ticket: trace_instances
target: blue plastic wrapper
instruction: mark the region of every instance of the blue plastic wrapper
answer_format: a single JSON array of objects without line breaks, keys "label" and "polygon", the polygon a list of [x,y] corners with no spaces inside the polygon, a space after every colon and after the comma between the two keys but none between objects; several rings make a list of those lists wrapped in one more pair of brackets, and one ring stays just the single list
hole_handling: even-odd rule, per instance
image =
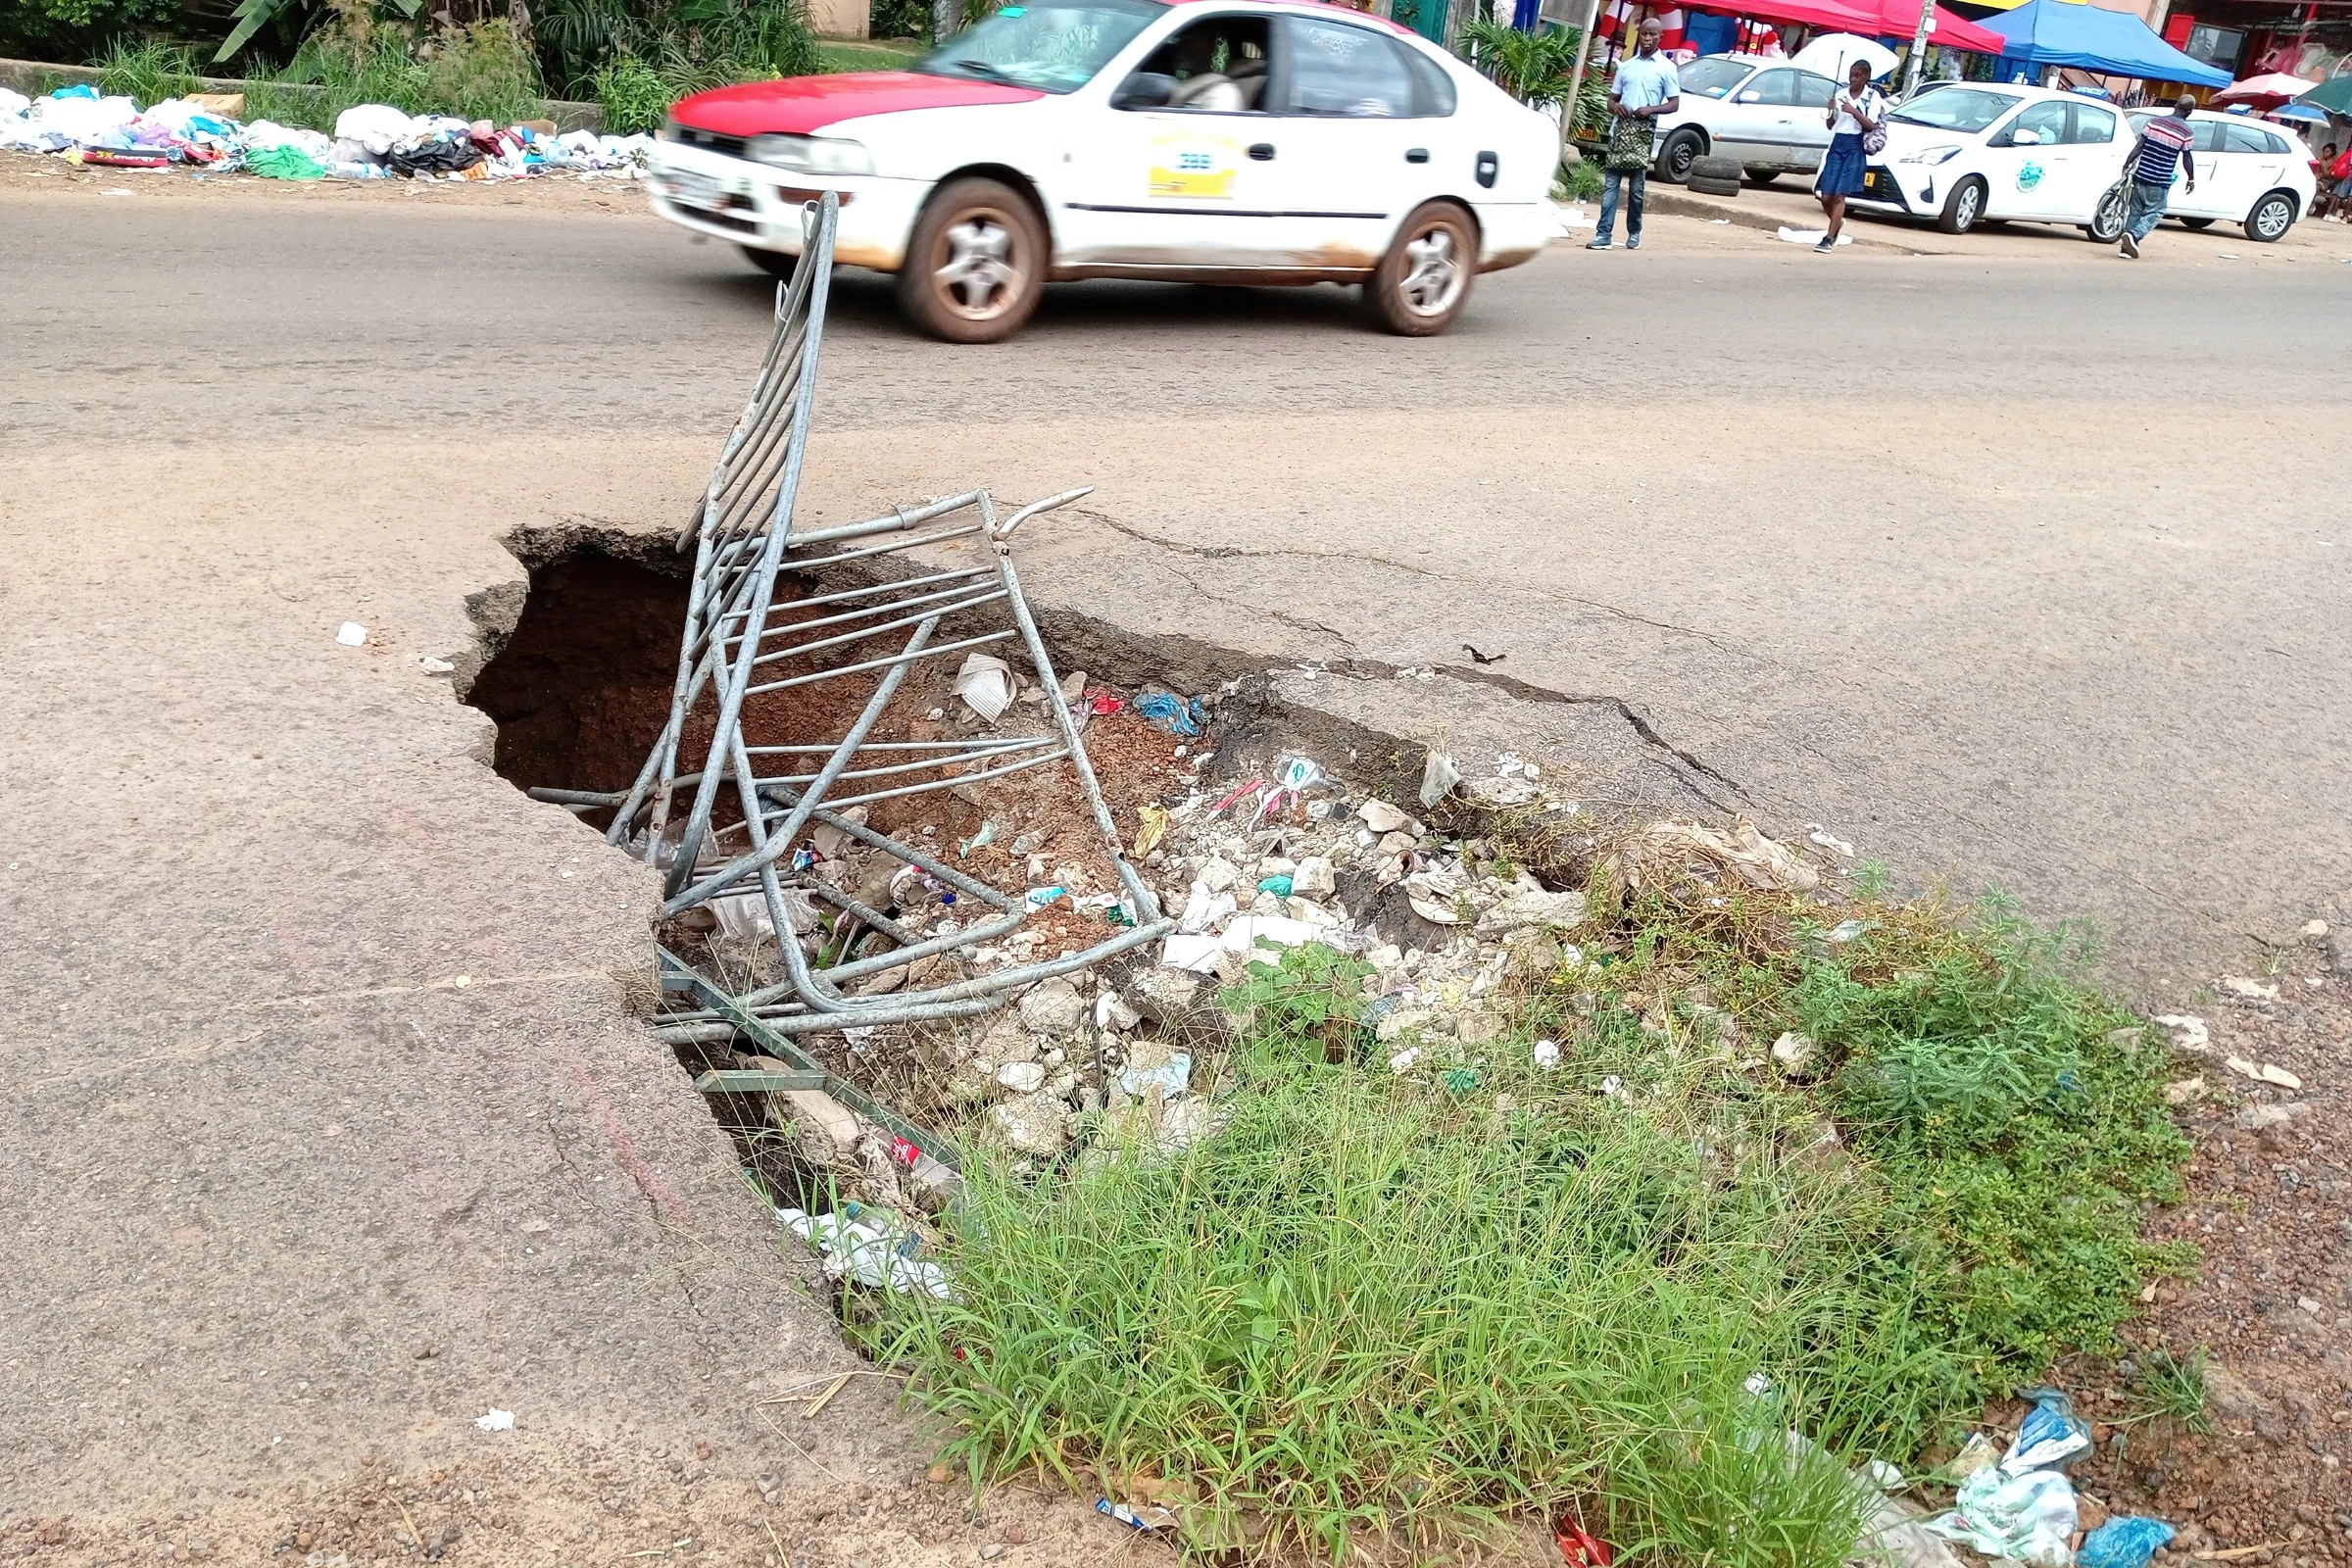
[{"label": "blue plastic wrapper", "polygon": [[2077,1568],[2146,1568],[2156,1550],[2169,1544],[2176,1537],[2173,1528],[2159,1520],[2143,1517],[2114,1518],[2086,1536],[2077,1554]]},{"label": "blue plastic wrapper", "polygon": [[2034,1409],[2025,1418],[2018,1437],[2001,1459],[2000,1469],[2012,1475],[2042,1468],[2065,1466],[2094,1446],[2090,1428],[2073,1410],[2066,1394],[2053,1388],[2044,1387],[2021,1391],[2020,1397],[2034,1400]]},{"label": "blue plastic wrapper", "polygon": [[1184,700],[1164,691],[1152,690],[1139,696],[1133,705],[1135,711],[1159,730],[1182,736],[1198,736],[1207,715],[1199,699]]}]

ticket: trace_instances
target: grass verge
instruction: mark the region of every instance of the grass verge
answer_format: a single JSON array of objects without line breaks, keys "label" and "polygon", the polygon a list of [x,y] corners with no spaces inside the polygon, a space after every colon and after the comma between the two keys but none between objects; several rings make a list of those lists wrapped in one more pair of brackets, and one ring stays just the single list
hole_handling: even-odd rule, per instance
[{"label": "grass verge", "polygon": [[[1221,1129],[1173,1156],[1107,1126],[1087,1153],[1035,1183],[978,1168],[946,1249],[955,1299],[893,1298],[872,1348],[914,1364],[917,1396],[954,1424],[947,1451],[979,1478],[1043,1471],[1083,1492],[1167,1502],[1193,1544],[1269,1555],[1416,1557],[1500,1530],[1512,1515],[1576,1513],[1627,1555],[1740,1568],[1827,1568],[1853,1546],[1859,1504],[1843,1464],[1871,1455],[1909,1466],[1936,1447],[1943,1424],[2038,1376],[2062,1349],[2107,1349],[2146,1275],[2186,1262],[2137,1240],[2141,1204],[2174,1196],[2187,1148],[2163,1106],[2160,1046],[2140,1044],[2128,1013],[2078,979],[2079,954],[2002,909],[1727,894],[1610,902],[1582,951],[1518,1000],[1515,1034],[1475,1047],[1433,1039],[1398,1069],[1359,1032],[1336,1053],[1329,1014],[1361,977],[1307,949],[1228,995],[1249,1016],[1224,1067]],[[1783,1067],[1767,1049],[1784,1032],[1818,1043]],[[1810,1433],[1838,1457],[1788,1446],[1787,1429]],[[1557,1043],[1556,1068],[1532,1059],[1537,1035]]]}]

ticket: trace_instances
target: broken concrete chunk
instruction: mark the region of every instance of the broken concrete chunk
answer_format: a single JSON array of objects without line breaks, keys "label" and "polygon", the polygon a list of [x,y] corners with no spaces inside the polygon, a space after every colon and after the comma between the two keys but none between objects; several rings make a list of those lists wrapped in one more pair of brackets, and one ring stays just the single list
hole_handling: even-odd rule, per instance
[{"label": "broken concrete chunk", "polygon": [[1126,994],[1127,1001],[1142,1017],[1163,1026],[1174,1025],[1202,1005],[1206,984],[1200,974],[1181,969],[1156,967],[1141,971],[1129,983]]},{"label": "broken concrete chunk", "polygon": [[1211,858],[1201,867],[1195,881],[1212,895],[1226,892],[1234,887],[1240,879],[1240,868],[1221,858]]},{"label": "broken concrete chunk", "polygon": [[2256,1062],[2243,1057],[2231,1055],[2225,1058],[2225,1067],[2243,1076],[2278,1087],[2299,1091],[2303,1087],[2302,1080],[2295,1074],[2269,1062]]},{"label": "broken concrete chunk", "polygon": [[1463,786],[1464,793],[1479,805],[1497,808],[1520,807],[1534,802],[1541,793],[1538,785],[1522,777],[1498,777],[1475,781]]},{"label": "broken concrete chunk", "polygon": [[1292,893],[1299,897],[1317,899],[1329,896],[1336,891],[1336,878],[1332,860],[1325,857],[1309,857],[1299,861],[1292,874]]},{"label": "broken concrete chunk", "polygon": [[2302,1101],[2280,1104],[2263,1104],[2249,1105],[2238,1111],[2233,1119],[2235,1126],[2243,1130],[2256,1131],[2287,1125],[2300,1118],[2309,1108]]},{"label": "broken concrete chunk", "polygon": [[1420,825],[1404,811],[1387,802],[1368,799],[1358,808],[1357,816],[1376,834],[1385,835],[1407,831],[1415,841],[1420,837]]},{"label": "broken concrete chunk", "polygon": [[1807,1035],[1793,1031],[1784,1033],[1777,1038],[1770,1050],[1771,1057],[1783,1075],[1796,1081],[1806,1081],[1817,1073],[1822,1054],[1819,1045]]},{"label": "broken concrete chunk", "polygon": [[1067,978],[1055,977],[1039,983],[1020,999],[1018,1005],[1020,1021],[1033,1031],[1057,1039],[1076,1034],[1087,1021],[1088,1009],[1076,987]]},{"label": "broken concrete chunk", "polygon": [[2192,1015],[2158,1015],[2151,1021],[2167,1029],[2173,1049],[2184,1054],[2195,1055],[2209,1054],[2211,1048],[2208,1026],[2202,1018]]},{"label": "broken concrete chunk", "polygon": [[1011,1092],[1022,1095],[1033,1094],[1044,1086],[1048,1075],[1046,1066],[1034,1061],[1006,1062],[997,1070],[996,1077],[998,1082]]},{"label": "broken concrete chunk", "polygon": [[1033,1093],[990,1106],[990,1122],[1015,1151],[1035,1155],[1056,1155],[1066,1147],[1071,1110],[1058,1097],[1043,1093]]},{"label": "broken concrete chunk", "polygon": [[1582,923],[1586,913],[1585,896],[1581,891],[1553,892],[1517,889],[1479,914],[1475,933],[1484,938],[1504,938],[1514,932],[1531,927],[1566,931]]},{"label": "broken concrete chunk", "polygon": [[2279,995],[2278,985],[2241,976],[2222,976],[2223,987],[2235,996],[2249,1001],[2262,1002],[2277,1001]]},{"label": "broken concrete chunk", "polygon": [[1095,1021],[1098,1029],[1124,1033],[1135,1029],[1141,1021],[1141,1016],[1137,1009],[1120,994],[1105,987],[1098,997],[1095,1005]]},{"label": "broken concrete chunk", "polygon": [[1376,855],[1383,858],[1396,858],[1411,856],[1417,847],[1418,841],[1413,835],[1399,831],[1384,836],[1376,847]]},{"label": "broken concrete chunk", "polygon": [[1436,924],[1448,925],[1458,923],[1461,917],[1459,903],[1461,891],[1459,880],[1444,871],[1422,871],[1407,877],[1403,885],[1414,913]]}]

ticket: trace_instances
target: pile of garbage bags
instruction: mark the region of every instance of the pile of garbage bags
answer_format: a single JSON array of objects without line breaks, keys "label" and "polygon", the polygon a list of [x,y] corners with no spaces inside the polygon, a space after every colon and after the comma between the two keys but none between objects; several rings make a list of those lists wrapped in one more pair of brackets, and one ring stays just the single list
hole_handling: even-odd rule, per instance
[{"label": "pile of garbage bags", "polygon": [[438,115],[412,116],[393,106],[374,104],[352,107],[338,117],[333,134],[240,118],[243,95],[176,97],[141,110],[129,96],[105,96],[83,83],[35,99],[0,88],[0,149],[64,156],[69,162],[119,168],[190,167],[294,180],[385,178],[513,179],[565,172],[585,177],[639,177],[651,137],[558,131],[553,122],[537,121],[507,126]]}]

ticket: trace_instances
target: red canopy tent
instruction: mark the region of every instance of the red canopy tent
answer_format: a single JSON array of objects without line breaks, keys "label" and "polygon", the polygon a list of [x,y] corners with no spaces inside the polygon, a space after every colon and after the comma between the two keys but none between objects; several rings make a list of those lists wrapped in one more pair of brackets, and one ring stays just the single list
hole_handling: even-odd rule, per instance
[{"label": "red canopy tent", "polygon": [[[1621,30],[1631,33],[1630,21],[1637,14],[1664,15],[1675,36],[1664,42],[1669,49],[1680,43],[1681,9],[1746,18],[1779,25],[1799,24],[1823,30],[1850,32],[1869,37],[1889,36],[1908,41],[1915,33],[1919,15],[1917,0],[1741,0],[1717,3],[1684,1],[1680,7],[1665,3],[1643,6],[1637,0],[1615,0],[1604,7],[1598,33],[1604,39],[1615,39]],[[2004,51],[2007,42],[1998,34],[1938,5],[1929,44],[1998,56]]]}]

